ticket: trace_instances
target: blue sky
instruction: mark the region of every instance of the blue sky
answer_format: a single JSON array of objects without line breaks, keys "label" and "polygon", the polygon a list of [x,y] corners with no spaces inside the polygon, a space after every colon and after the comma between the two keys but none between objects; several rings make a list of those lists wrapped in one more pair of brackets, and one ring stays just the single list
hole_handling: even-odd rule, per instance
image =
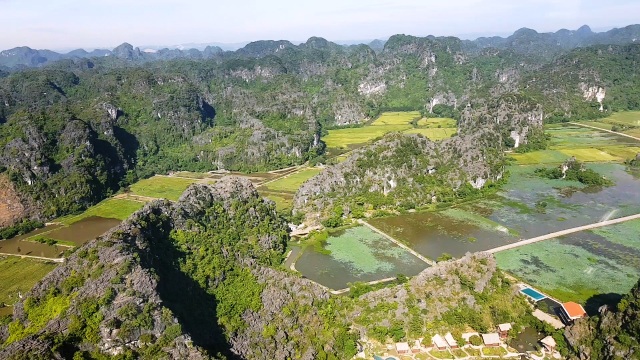
[{"label": "blue sky", "polygon": [[268,39],[284,39],[301,42],[312,36],[321,36],[333,41],[384,38],[399,33],[421,36],[430,35],[450,35],[471,38],[486,35],[502,35],[509,34],[521,27],[530,27],[541,32],[554,31],[562,28],[575,29],[586,23],[596,30],[607,29],[640,22],[640,0],[442,0],[438,1],[424,0],[333,0],[311,1],[279,0],[264,1],[252,0],[210,0],[206,1],[170,0],[0,0],[0,50],[24,45],[34,48],[64,49],[83,48],[112,48],[126,41],[136,46],[218,42],[231,43]]}]

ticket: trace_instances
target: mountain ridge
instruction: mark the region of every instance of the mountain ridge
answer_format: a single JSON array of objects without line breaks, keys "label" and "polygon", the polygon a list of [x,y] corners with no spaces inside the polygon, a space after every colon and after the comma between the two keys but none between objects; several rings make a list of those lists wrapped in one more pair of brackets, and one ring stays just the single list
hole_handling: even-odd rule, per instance
[{"label": "mountain ridge", "polygon": [[[267,43],[274,43],[288,47],[298,47],[312,39],[322,39],[336,46],[347,48],[361,45],[365,45],[376,51],[380,51],[386,41],[377,39],[365,44],[358,44],[352,43],[341,45],[337,42],[332,42],[320,37],[314,36],[296,46],[291,40],[260,40],[244,43],[237,43],[244,45],[235,50],[225,49],[218,43],[208,44],[200,50],[195,47],[190,48],[179,46],[164,47],[144,46],[145,51],[126,42],[111,50],[105,49],[95,49],[90,52],[80,48],[65,53],[42,49],[35,49],[25,46],[0,51],[0,69],[20,69],[26,67],[39,67],[59,60],[79,58],[91,58],[105,56],[112,56],[131,61],[154,61],[175,58],[200,59],[207,59],[223,53],[227,53],[248,56],[255,55],[255,48],[260,47]],[[473,40],[460,40],[468,51],[480,51],[487,48],[510,49],[519,50],[527,54],[540,54],[539,47],[544,46],[550,48],[541,52],[545,56],[553,56],[564,50],[569,50],[574,48],[600,44],[624,44],[640,41],[640,25],[634,24],[620,28],[616,28],[603,32],[593,32],[587,24],[575,30],[561,29],[555,32],[540,32],[524,27],[517,30],[511,35],[507,37],[494,36],[484,37],[479,37]],[[123,48],[129,48],[130,57],[122,53]],[[443,38],[429,35],[414,37],[427,38]]]}]

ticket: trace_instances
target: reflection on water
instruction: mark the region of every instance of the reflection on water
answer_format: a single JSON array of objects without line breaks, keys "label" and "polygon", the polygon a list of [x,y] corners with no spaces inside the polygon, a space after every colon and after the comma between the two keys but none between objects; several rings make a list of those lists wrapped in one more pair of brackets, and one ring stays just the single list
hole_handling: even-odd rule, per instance
[{"label": "reflection on water", "polygon": [[[605,188],[575,188],[576,184],[559,180],[548,180],[537,177],[533,172],[537,166],[523,166],[511,168],[512,175],[508,183],[498,195],[476,202],[459,206],[458,209],[477,215],[483,216],[504,227],[515,231],[516,236],[478,226],[462,219],[454,219],[441,212],[417,213],[385,218],[371,219],[370,223],[406,243],[424,256],[434,259],[446,252],[458,258],[468,252],[487,250],[507,243],[593,223],[606,219],[640,213],[640,180],[625,171],[625,167],[617,164],[588,165],[614,181],[616,185]],[[572,191],[566,191],[566,186],[573,186]]]},{"label": "reflection on water", "polygon": [[68,227],[64,227],[49,233],[45,236],[58,240],[74,242],[77,245],[81,245],[101,235],[107,231],[115,227],[121,223],[121,220],[115,219],[92,216],[79,221]]},{"label": "reflection on water", "polygon": [[120,224],[120,220],[93,216],[86,218],[66,227],[59,225],[51,225],[11,239],[0,241],[0,253],[25,255],[52,258],[59,258],[68,247],[57,245],[49,245],[27,240],[26,239],[37,235],[62,241],[72,242],[79,246],[101,235],[112,228]]}]

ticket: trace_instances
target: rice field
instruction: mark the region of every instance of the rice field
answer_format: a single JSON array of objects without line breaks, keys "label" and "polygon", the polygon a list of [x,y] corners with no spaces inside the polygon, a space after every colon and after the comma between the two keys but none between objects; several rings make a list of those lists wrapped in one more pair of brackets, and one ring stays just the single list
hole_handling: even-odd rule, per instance
[{"label": "rice field", "polygon": [[410,125],[412,121],[419,119],[421,117],[420,112],[414,111],[412,112],[386,112],[381,114],[371,125],[372,126],[406,125]]},{"label": "rice field", "polygon": [[578,160],[582,162],[621,162],[625,160],[625,159],[612,155],[600,149],[594,148],[582,148],[578,149],[563,149],[559,151],[564,154],[568,157],[574,156]]},{"label": "rice field", "polygon": [[277,211],[281,211],[291,209],[293,205],[293,197],[282,194],[266,192],[261,192],[261,195],[275,202]]},{"label": "rice field", "polygon": [[[515,153],[510,155],[519,165],[548,164],[557,164],[561,163],[571,156],[575,156],[579,160],[585,162],[622,162],[636,155],[635,149],[640,149],[640,142],[603,131],[567,124],[550,124],[545,126],[545,132],[551,136],[549,149],[529,152],[521,154]],[[604,129],[612,125],[602,122],[587,123]]]},{"label": "rice field", "polygon": [[407,130],[403,133],[410,134],[420,134],[424,136],[433,141],[437,141],[449,138],[456,134],[458,130],[455,128],[414,128]]},{"label": "rice field", "polygon": [[349,128],[328,130],[328,135],[322,138],[328,148],[349,148],[358,145],[365,144],[386,134],[392,132],[401,132],[411,128],[410,123],[405,125],[393,125],[371,126],[366,126],[358,128]]},{"label": "rice field", "polygon": [[19,300],[18,293],[24,293],[31,289],[37,282],[54,269],[57,265],[56,263],[30,259],[26,259],[15,257],[0,257],[0,304],[4,303],[10,305]]},{"label": "rice field", "polygon": [[509,156],[516,160],[517,163],[521,165],[546,164],[559,164],[567,160],[567,155],[559,151],[555,150],[541,150],[524,153],[513,153]]},{"label": "rice field", "polygon": [[299,188],[304,182],[320,173],[323,170],[316,168],[308,168],[284,177],[273,182],[266,184],[264,187],[271,191],[296,192]]},{"label": "rice field", "polygon": [[91,207],[81,214],[73,216],[67,216],[57,219],[56,222],[60,222],[66,225],[70,225],[86,218],[96,216],[106,218],[111,218],[121,220],[128,218],[132,214],[143,207],[144,203],[126,199],[111,198],[103,201],[98,204]]},{"label": "rice field", "polygon": [[423,118],[417,121],[417,127],[438,128],[456,128],[457,124],[456,120],[449,118]]},{"label": "rice field", "polygon": [[191,179],[163,176],[156,176],[142,180],[130,186],[130,190],[132,194],[137,195],[155,198],[165,198],[171,200],[178,200],[181,195],[189,186],[197,181],[196,179]]},{"label": "rice field", "polygon": [[617,124],[631,126],[640,126],[640,111],[627,111],[623,112],[617,112],[606,118],[599,120],[599,122],[611,124]]}]

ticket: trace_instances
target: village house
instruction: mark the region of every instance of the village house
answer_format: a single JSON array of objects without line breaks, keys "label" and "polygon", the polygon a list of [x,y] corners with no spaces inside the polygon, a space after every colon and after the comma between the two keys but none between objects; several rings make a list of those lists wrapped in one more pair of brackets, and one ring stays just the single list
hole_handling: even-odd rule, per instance
[{"label": "village house", "polygon": [[562,304],[560,314],[560,316],[563,322],[568,325],[573,323],[575,320],[586,316],[586,312],[583,307],[579,304],[574,302],[567,302]]},{"label": "village house", "polygon": [[447,349],[448,345],[444,338],[438,334],[437,334],[432,338],[432,342],[433,346],[439,350],[445,350]]},{"label": "village house", "polygon": [[498,333],[501,339],[505,339],[508,337],[508,333],[512,328],[511,324],[509,323],[498,324],[497,329]]},{"label": "village house", "polygon": [[488,347],[497,347],[501,345],[501,341],[500,336],[498,333],[490,333],[486,334],[481,335],[484,345]]},{"label": "village house", "polygon": [[450,348],[454,349],[458,348],[458,346],[457,342],[453,337],[451,333],[447,333],[444,338]]},{"label": "village house", "polygon": [[402,343],[397,343],[395,344],[396,350],[398,353],[399,354],[408,354],[410,351],[410,347],[408,343],[406,342],[400,342]]}]

